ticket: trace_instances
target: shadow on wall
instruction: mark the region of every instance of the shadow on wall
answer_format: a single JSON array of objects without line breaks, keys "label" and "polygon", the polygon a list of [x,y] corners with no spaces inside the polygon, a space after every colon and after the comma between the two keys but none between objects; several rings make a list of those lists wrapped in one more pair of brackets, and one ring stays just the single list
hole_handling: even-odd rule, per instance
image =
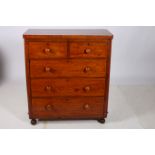
[{"label": "shadow on wall", "polygon": [[0,48],[0,83],[1,85],[5,77],[4,74],[4,55],[2,54],[2,50]]}]

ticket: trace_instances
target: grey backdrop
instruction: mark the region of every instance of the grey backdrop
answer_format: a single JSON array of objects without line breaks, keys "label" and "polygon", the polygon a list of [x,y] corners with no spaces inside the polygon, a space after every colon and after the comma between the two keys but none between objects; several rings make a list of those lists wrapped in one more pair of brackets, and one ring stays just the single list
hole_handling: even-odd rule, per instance
[{"label": "grey backdrop", "polygon": [[[117,27],[63,27],[64,28],[105,28],[111,31],[114,35],[112,51],[111,77],[111,84],[155,84],[155,31],[155,27]],[[23,27],[0,27],[0,81],[2,82],[10,80],[24,80],[25,78],[24,50],[24,46],[22,34],[29,28],[62,28],[60,27],[28,27]]]}]

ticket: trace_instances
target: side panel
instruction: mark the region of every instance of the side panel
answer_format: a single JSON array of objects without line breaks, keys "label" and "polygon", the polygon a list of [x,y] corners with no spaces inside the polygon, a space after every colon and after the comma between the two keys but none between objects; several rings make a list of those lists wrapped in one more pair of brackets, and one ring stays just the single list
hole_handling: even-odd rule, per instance
[{"label": "side panel", "polygon": [[26,78],[27,93],[28,106],[28,110],[29,118],[32,119],[31,104],[31,90],[30,75],[30,65],[29,61],[30,63],[29,58],[29,42],[27,41],[24,42],[25,50],[25,64]]},{"label": "side panel", "polygon": [[106,70],[106,74],[105,89],[105,101],[106,111],[107,111],[105,115],[107,116],[108,110],[108,103],[109,93],[110,79],[110,73],[111,59],[111,48],[112,40],[109,40],[108,45],[108,52],[107,59]]}]

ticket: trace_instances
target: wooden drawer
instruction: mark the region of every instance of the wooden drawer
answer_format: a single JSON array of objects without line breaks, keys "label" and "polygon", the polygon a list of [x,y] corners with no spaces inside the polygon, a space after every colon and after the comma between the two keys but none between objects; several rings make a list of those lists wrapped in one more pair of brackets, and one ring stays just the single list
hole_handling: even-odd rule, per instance
[{"label": "wooden drawer", "polygon": [[106,60],[103,59],[103,60],[64,60],[45,60],[47,61],[39,60],[32,60],[30,63],[30,74],[32,78],[39,77],[105,77],[106,71]]},{"label": "wooden drawer", "polygon": [[84,58],[101,58],[99,57],[103,58],[107,57],[107,54],[108,48],[106,40],[105,42],[98,43],[90,42],[91,43],[87,42],[78,42],[70,43],[70,55],[71,57]]},{"label": "wooden drawer", "polygon": [[66,118],[90,118],[88,117],[95,118],[99,118],[103,117],[104,109],[104,98],[102,97],[72,97],[68,98],[66,97],[54,97],[56,98],[44,99],[32,99],[32,108],[33,116],[35,116],[37,118],[53,118],[51,119],[61,118],[65,119]]},{"label": "wooden drawer", "polygon": [[61,42],[30,42],[29,45],[29,54],[30,58],[62,58],[67,56],[67,43]]},{"label": "wooden drawer", "polygon": [[105,79],[103,78],[74,78],[70,79],[70,78],[63,79],[59,78],[60,79],[31,79],[31,84],[32,96],[34,97],[38,97],[38,96],[42,97],[55,96],[104,96],[105,90]]}]

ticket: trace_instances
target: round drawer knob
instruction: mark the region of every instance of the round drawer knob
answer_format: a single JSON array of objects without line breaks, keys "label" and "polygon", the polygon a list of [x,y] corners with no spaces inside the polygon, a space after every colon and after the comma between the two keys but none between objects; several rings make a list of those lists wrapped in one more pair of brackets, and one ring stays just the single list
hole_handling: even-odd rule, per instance
[{"label": "round drawer knob", "polygon": [[90,108],[89,104],[85,104],[84,107],[85,110],[91,109]]},{"label": "round drawer knob", "polygon": [[44,50],[45,54],[49,54],[53,51],[49,48],[45,48]]},{"label": "round drawer knob", "polygon": [[49,111],[51,111],[53,107],[49,104],[47,105],[46,105],[45,109]]},{"label": "round drawer knob", "polygon": [[51,68],[49,67],[45,67],[45,71],[48,72],[52,71],[51,70]]},{"label": "round drawer knob", "polygon": [[84,87],[85,92],[89,92],[90,90],[90,86],[85,86],[87,87]]},{"label": "round drawer knob", "polygon": [[89,72],[91,69],[90,67],[85,67],[84,70],[85,73]]},{"label": "round drawer knob", "polygon": [[45,48],[45,52],[50,52],[50,49],[49,48]]},{"label": "round drawer knob", "polygon": [[91,52],[91,49],[85,49],[85,53],[88,54]]},{"label": "round drawer knob", "polygon": [[51,86],[46,86],[45,89],[47,91],[51,91],[52,87],[51,89]]}]

